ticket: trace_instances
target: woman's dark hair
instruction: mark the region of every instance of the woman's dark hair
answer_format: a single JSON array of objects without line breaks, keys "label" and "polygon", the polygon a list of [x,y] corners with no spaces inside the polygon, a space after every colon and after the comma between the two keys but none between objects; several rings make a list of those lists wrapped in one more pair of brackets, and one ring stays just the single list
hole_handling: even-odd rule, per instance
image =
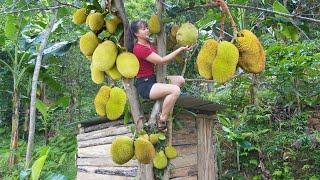
[{"label": "woman's dark hair", "polygon": [[136,36],[135,37],[135,33],[137,33],[140,28],[147,27],[148,25],[145,21],[141,20],[135,20],[137,21],[133,21],[130,25],[127,34],[128,32],[128,39],[127,48],[129,52],[132,52],[133,50],[134,45]]}]

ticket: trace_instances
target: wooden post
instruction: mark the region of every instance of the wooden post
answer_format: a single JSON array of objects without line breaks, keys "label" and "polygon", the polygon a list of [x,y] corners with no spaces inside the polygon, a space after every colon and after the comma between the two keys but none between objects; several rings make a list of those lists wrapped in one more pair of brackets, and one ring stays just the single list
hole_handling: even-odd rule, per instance
[{"label": "wooden post", "polygon": [[215,150],[215,138],[212,131],[213,125],[213,121],[215,117],[215,116],[198,115],[196,118],[197,122],[198,141],[197,152],[197,158],[198,176],[198,180],[217,180],[218,178],[217,174],[218,174],[216,157]]}]

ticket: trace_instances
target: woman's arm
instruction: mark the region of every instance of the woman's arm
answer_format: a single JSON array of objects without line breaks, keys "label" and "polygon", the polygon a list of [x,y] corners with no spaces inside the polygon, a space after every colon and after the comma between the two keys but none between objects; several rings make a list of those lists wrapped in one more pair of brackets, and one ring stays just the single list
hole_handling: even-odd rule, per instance
[{"label": "woman's arm", "polygon": [[146,59],[148,61],[154,64],[164,64],[175,58],[177,55],[183,51],[190,50],[191,48],[192,47],[184,46],[186,47],[181,47],[177,49],[169,54],[163,57],[160,56],[156,53],[152,52]]}]

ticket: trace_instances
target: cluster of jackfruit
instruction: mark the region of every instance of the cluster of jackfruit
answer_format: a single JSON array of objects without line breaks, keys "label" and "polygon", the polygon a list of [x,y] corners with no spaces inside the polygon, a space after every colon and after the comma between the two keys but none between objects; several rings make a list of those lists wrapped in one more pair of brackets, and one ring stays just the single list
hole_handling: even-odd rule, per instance
[{"label": "cluster of jackfruit", "polygon": [[177,30],[176,35],[176,39],[178,44],[182,46],[190,46],[196,43],[198,38],[198,30],[193,24],[189,23],[185,23],[180,26],[181,27]]},{"label": "cluster of jackfruit", "polygon": [[165,146],[165,151],[161,150],[158,152],[156,154],[153,160],[153,166],[158,169],[164,169],[168,164],[168,159],[173,159],[177,157],[178,155],[177,150],[173,147],[170,145],[166,147]]},{"label": "cluster of jackfruit", "polygon": [[116,87],[111,88],[105,85],[101,87],[96,95],[94,100],[94,104],[96,111],[99,116],[106,116],[110,120],[115,120],[117,119],[123,114],[125,107],[127,99],[126,93],[123,89]]},{"label": "cluster of jackfruit", "polygon": [[160,27],[161,27],[160,23],[160,19],[158,15],[152,15],[148,21],[148,27],[150,31],[150,33],[155,34],[159,33],[161,29]]},{"label": "cluster of jackfruit", "polygon": [[255,34],[248,30],[245,30],[245,29],[238,32],[237,37],[235,41],[235,45],[238,47],[239,51],[239,60],[238,65],[243,69],[248,72],[253,73],[259,73],[263,71],[265,67],[265,53],[263,47],[260,42],[258,38],[255,35]]},{"label": "cluster of jackfruit", "polygon": [[103,30],[107,31],[111,34],[115,33],[117,28],[121,22],[121,20],[118,16],[111,14],[107,17],[106,21],[103,13],[97,12],[90,12],[86,8],[82,8],[77,10],[73,15],[73,22],[76,24],[81,24],[85,23],[92,30],[81,36],[80,41],[80,50],[86,57],[91,63],[90,69],[91,71],[91,77],[94,83],[99,84],[103,83],[106,75],[110,77],[114,80],[119,80],[123,77],[128,78],[132,78],[137,75],[139,68],[139,62],[137,58],[134,54],[127,52],[119,53],[117,45],[113,41],[106,39],[102,41],[98,38],[99,33]]},{"label": "cluster of jackfruit", "polygon": [[234,44],[226,41],[218,42],[212,39],[205,41],[204,45],[200,50],[196,61],[198,69],[200,75],[206,79],[212,79],[221,84],[226,82],[233,77],[236,70],[237,66],[239,66],[246,71],[252,73],[259,73],[264,70],[265,64],[265,54],[262,46],[259,40],[253,33],[248,30],[243,30],[238,33],[236,38]]}]

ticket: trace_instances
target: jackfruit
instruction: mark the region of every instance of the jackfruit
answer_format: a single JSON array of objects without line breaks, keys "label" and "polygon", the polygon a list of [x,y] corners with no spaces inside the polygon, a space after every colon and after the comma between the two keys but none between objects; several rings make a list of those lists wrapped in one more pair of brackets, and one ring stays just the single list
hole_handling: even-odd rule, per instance
[{"label": "jackfruit", "polygon": [[265,67],[265,53],[263,47],[260,42],[259,40],[251,31],[247,30],[241,30],[237,35],[237,37],[235,41],[235,45],[238,47],[239,51],[239,60],[238,65],[243,69],[248,72],[253,73],[259,73],[263,71]]},{"label": "jackfruit", "polygon": [[115,33],[118,26],[121,22],[121,19],[118,17],[113,15],[111,19],[106,21],[106,27],[109,33],[110,32],[112,34],[114,34]]},{"label": "jackfruit", "polygon": [[88,32],[87,33],[81,36],[80,41],[80,51],[86,56],[91,56],[95,50],[99,43],[98,44],[98,39],[94,32]]},{"label": "jackfruit", "polygon": [[123,52],[118,56],[116,60],[116,64],[117,68],[121,75],[127,78],[131,78],[135,77],[138,73],[139,69],[139,61],[136,56],[132,53],[128,52]]},{"label": "jackfruit", "polygon": [[85,23],[87,17],[86,8],[82,8],[77,10],[76,11],[73,15],[73,19],[72,21],[76,24],[81,24]]},{"label": "jackfruit", "polygon": [[178,44],[182,46],[186,46],[188,45],[190,46],[196,43],[198,38],[198,31],[196,27],[193,24],[189,23],[185,23],[181,25],[181,26],[178,30],[176,34],[176,39]]},{"label": "jackfruit", "polygon": [[94,14],[95,13],[90,13],[86,18],[85,24],[88,26],[89,26],[89,22],[90,16]]},{"label": "jackfruit", "polygon": [[116,66],[112,66],[114,67],[104,72],[108,73],[106,74],[109,76],[114,80],[119,80],[123,77],[122,76],[118,70]]},{"label": "jackfruit", "polygon": [[213,39],[209,39],[205,41],[204,44],[200,50],[198,54],[196,62],[197,64],[198,70],[200,75],[206,79],[212,79],[212,64],[216,56],[217,52],[218,42]]},{"label": "jackfruit", "polygon": [[90,61],[92,61],[92,56],[84,56]]},{"label": "jackfruit", "polygon": [[106,105],[109,99],[111,88],[107,86],[102,86],[99,90],[95,97],[94,102],[95,109],[98,115],[101,116],[105,116],[106,112]]},{"label": "jackfruit", "polygon": [[117,119],[123,114],[127,99],[127,97],[125,92],[123,89],[116,87],[115,87],[111,89],[110,93],[110,97],[106,105],[106,110],[107,118],[110,120],[115,120]]},{"label": "jackfruit", "polygon": [[163,169],[167,166],[168,162],[168,160],[166,156],[163,151],[162,149],[161,151],[156,154],[153,160],[153,166],[158,169]]},{"label": "jackfruit", "polygon": [[98,31],[103,27],[105,23],[104,18],[102,14],[98,12],[91,14],[90,15],[88,20],[88,24],[89,26],[92,31]]},{"label": "jackfruit", "polygon": [[175,24],[175,25],[172,26],[171,29],[170,33],[172,37],[176,37],[177,32],[179,28],[179,26]]},{"label": "jackfruit", "polygon": [[120,136],[113,140],[111,147],[111,152],[112,160],[116,163],[120,165],[124,164],[133,158],[134,154],[134,146],[133,141],[130,137],[126,136]]},{"label": "jackfruit", "polygon": [[149,164],[153,158],[155,154],[155,150],[153,145],[149,141],[142,138],[139,138],[134,141],[135,154],[136,158],[139,162],[140,162],[144,164]]},{"label": "jackfruit", "polygon": [[218,83],[224,83],[227,81],[234,75],[238,61],[239,57],[239,53],[237,48],[231,43],[226,41],[222,41],[218,46],[216,58],[214,60],[212,66],[212,72],[213,80],[214,80]]},{"label": "jackfruit", "polygon": [[102,71],[106,71],[110,69],[114,66],[117,57],[118,51],[118,50],[116,46],[112,41],[108,40],[107,40],[100,44],[99,44],[93,53],[92,59],[92,63],[98,70]]},{"label": "jackfruit", "polygon": [[149,135],[147,134],[142,134],[144,135],[139,135],[139,138],[142,138],[146,140],[149,140]]},{"label": "jackfruit", "polygon": [[156,144],[159,140],[159,135],[157,134],[150,134],[149,139],[149,140],[152,144]]},{"label": "jackfruit", "polygon": [[172,159],[176,158],[178,155],[177,151],[174,147],[170,146],[167,146],[165,149],[165,156],[166,154],[167,158]]},{"label": "jackfruit", "polygon": [[161,29],[160,27],[161,27],[160,23],[160,19],[158,15],[152,15],[148,21],[148,25],[150,32],[150,33],[155,34],[159,33]]},{"label": "jackfruit", "polygon": [[97,84],[101,84],[105,79],[105,73],[102,71],[97,70],[91,63],[90,67],[91,73],[91,78],[93,82]]}]

